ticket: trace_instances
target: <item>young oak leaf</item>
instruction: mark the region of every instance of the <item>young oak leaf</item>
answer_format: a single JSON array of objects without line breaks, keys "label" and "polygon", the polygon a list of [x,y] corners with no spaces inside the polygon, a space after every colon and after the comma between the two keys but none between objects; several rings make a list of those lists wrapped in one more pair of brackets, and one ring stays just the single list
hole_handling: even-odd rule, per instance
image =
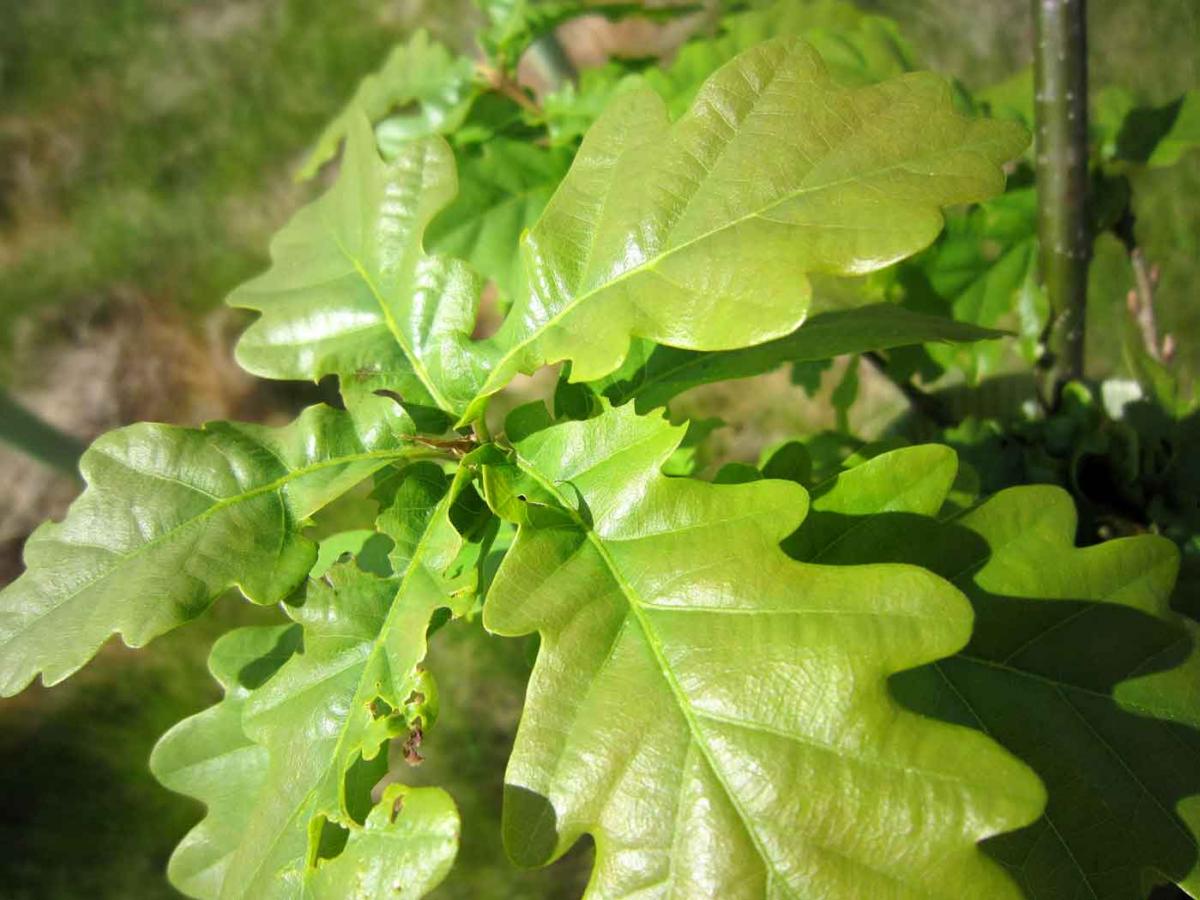
[{"label": "young oak leaf", "polygon": [[380,526],[396,540],[394,578],[365,572],[352,562],[335,565],[322,579],[310,580],[303,595],[287,603],[288,614],[303,626],[304,650],[246,699],[243,717],[245,735],[268,750],[271,763],[237,849],[230,860],[221,897],[296,897],[299,884],[312,877],[313,860],[322,856],[326,830],[373,828],[367,816],[370,788],[387,772],[387,742],[394,737],[407,739],[413,751],[437,715],[436,687],[420,666],[426,651],[426,634],[435,611],[445,607],[457,614],[470,607],[478,574],[473,567],[449,577],[445,574],[464,546],[448,514],[456,494],[437,465],[422,463],[406,469],[391,508],[380,516]]},{"label": "young oak leaf", "polygon": [[502,297],[510,300],[527,292],[525,270],[515,249],[523,232],[535,223],[569,168],[571,155],[561,148],[546,148],[509,139],[495,138],[478,148],[463,148],[458,155],[460,189],[457,197],[430,222],[426,242],[432,252],[463,259],[482,275],[496,283]]},{"label": "young oak leaf", "polygon": [[[1028,136],[1015,124],[968,119],[955,112],[947,83],[929,74],[909,74],[877,85],[850,89],[837,85],[811,46],[797,39],[778,39],[742,53],[715,73],[701,88],[690,110],[672,125],[662,100],[648,88],[617,97],[588,133],[567,177],[521,245],[531,292],[517,303],[489,344],[492,367],[478,399],[491,395],[518,373],[570,359],[573,381],[593,381],[619,368],[633,336],[684,349],[725,350],[756,344],[788,334],[806,318],[811,292],[809,274],[856,275],[882,268],[929,245],[942,226],[941,206],[982,199],[1003,189],[1002,163],[1022,150]],[[464,418],[479,414],[476,400]]]},{"label": "young oak leaf", "polygon": [[921,711],[985,731],[1032,766],[1044,780],[1049,794],[1045,815],[1028,829],[990,841],[987,849],[1008,866],[1029,897],[1096,896],[1141,900],[1148,885],[1168,877],[1192,894],[1200,887],[1200,718],[1194,624],[1169,611],[1168,601],[1179,561],[1174,544],[1158,536],[1138,536],[1075,549],[1075,513],[1068,494],[1048,485],[1010,488],[951,520],[935,519],[955,477],[956,455],[947,447],[925,446],[892,451],[848,470],[815,489],[812,514],[784,546],[795,558],[840,564],[909,562],[942,574],[968,595],[977,613],[970,645],[953,657],[896,677],[895,687],[905,702]]},{"label": "young oak leaf", "polygon": [[517,862],[540,865],[564,852],[585,831],[594,835],[598,854],[588,896],[666,895],[696,897],[942,897],[950,884],[956,896],[1017,897],[1015,884],[975,847],[977,841],[1036,819],[1044,796],[1034,775],[984,736],[906,713],[888,695],[888,675],[951,654],[967,641],[972,617],[962,596],[935,575],[906,566],[825,567],[788,560],[777,544],[804,517],[806,493],[791,482],[767,481],[725,486],[662,475],[660,468],[684,435],[658,417],[640,417],[628,406],[528,434],[517,441],[509,462],[484,469],[488,501],[521,526],[484,603],[484,625],[502,635],[541,632],[542,642],[506,779],[503,835]]},{"label": "young oak leaf", "polygon": [[716,36],[703,32],[683,45],[668,64],[631,74],[628,66],[616,60],[601,68],[583,70],[577,84],[568,84],[545,98],[543,108],[552,139],[560,144],[578,140],[616,94],[644,84],[662,96],[672,114],[685,112],[699,88],[710,75],[741,52],[772,38],[792,36],[805,39],[817,50],[836,81],[847,86],[866,85],[922,68],[893,21],[864,13],[855,5],[839,0],[784,0],[758,8],[735,12],[720,19]]},{"label": "young oak leaf", "polygon": [[393,161],[385,163],[378,154],[367,118],[357,111],[350,122],[344,157],[337,181],[325,195],[299,211],[271,242],[272,268],[236,289],[227,302],[262,313],[236,345],[238,362],[251,373],[274,379],[316,380],[337,374],[347,403],[353,406],[374,391],[394,392],[405,404],[457,416],[475,393],[486,366],[471,338],[481,286],[478,277],[461,261],[426,255],[421,243],[427,224],[457,193],[454,161],[449,146],[438,137],[408,143]]},{"label": "young oak leaf", "polygon": [[[240,628],[224,636],[214,645],[208,666],[225,690],[225,697],[214,706],[177,724],[158,742],[151,758],[151,770],[166,787],[204,802],[208,810],[204,819],[185,837],[172,856],[167,870],[171,883],[186,895],[207,900],[244,895],[236,882],[227,877],[233,861],[253,833],[250,828],[268,785],[270,758],[266,748],[250,740],[241,723],[246,702],[300,650],[300,626]],[[367,815],[364,823],[349,826],[344,846],[332,857],[311,861],[300,871],[291,871],[257,896],[300,896],[333,900],[349,897],[391,896],[417,898],[438,884],[451,867],[457,848],[458,816],[450,797],[437,788],[412,789],[395,783],[386,788],[380,801]]]},{"label": "young oak leaf", "polygon": [[923,342],[970,343],[1004,337],[1004,333],[943,317],[918,313],[888,302],[819,313],[787,336],[760,345],[720,352],[700,352],[636,342],[620,369],[591,385],[616,406],[635,399],[639,413],[663,405],[679,394],[699,385],[765,374],[788,363],[829,360],[836,356],[907,346]]},{"label": "young oak leaf", "polygon": [[220,593],[235,585],[253,603],[278,603],[302,582],[316,557],[316,546],[299,532],[310,514],[390,462],[425,452],[391,427],[359,428],[348,413],[317,405],[283,428],[214,421],[199,429],[142,423],[101,436],[83,456],[80,469],[88,485],[60,523],[45,523],[31,535],[25,546],[26,573],[0,593],[0,695],[15,695],[40,672],[45,685],[56,684],[80,668],[114,631],[135,648],[202,613]]},{"label": "young oak leaf", "polygon": [[[456,57],[446,48],[430,38],[425,30],[417,30],[408,41],[394,47],[381,68],[361,81],[351,101],[323,131],[298,174],[299,179],[311,178],[322,165],[334,157],[341,142],[356,125],[359,117],[365,114],[371,123],[383,120],[380,129],[388,144],[451,132],[461,125],[473,98],[475,64],[468,58]],[[391,111],[415,105],[415,111],[387,117]]]},{"label": "young oak leaf", "polygon": [[577,382],[600,378],[620,366],[633,336],[687,349],[724,350],[756,344],[792,332],[807,316],[810,273],[859,274],[881,268],[926,246],[942,227],[942,206],[981,199],[1004,187],[1000,165],[1024,147],[1026,133],[1016,124],[970,120],[955,112],[947,84],[928,74],[915,74],[852,90],[836,85],[813,49],[795,38],[767,42],[734,58],[707,81],[689,112],[672,125],[662,100],[649,89],[621,95],[590,131],[570,171],[521,247],[526,287],[494,337],[472,342],[480,281],[462,262],[427,255],[421,247],[425,228],[456,192],[451,150],[438,138],[416,141],[389,164],[379,158],[364,116],[351,126],[342,173],[330,192],[298,213],[272,243],[273,268],[235,291],[229,302],[263,313],[238,343],[238,360],[252,372],[276,379],[314,379],[337,374],[351,405],[367,391],[394,391],[408,407],[431,407],[469,422],[480,414],[485,400],[519,373],[569,359]]}]

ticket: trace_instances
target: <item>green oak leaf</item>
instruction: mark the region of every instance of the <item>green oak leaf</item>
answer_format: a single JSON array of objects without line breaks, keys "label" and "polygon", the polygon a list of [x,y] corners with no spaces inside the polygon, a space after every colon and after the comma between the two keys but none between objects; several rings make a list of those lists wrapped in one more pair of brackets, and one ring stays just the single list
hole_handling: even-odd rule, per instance
[{"label": "green oak leaf", "polygon": [[635,399],[639,413],[664,404],[675,396],[698,385],[764,374],[787,363],[826,360],[842,354],[854,354],[927,342],[972,342],[1003,337],[1004,333],[941,317],[917,313],[893,304],[884,303],[817,314],[790,335],[762,344],[736,350],[708,353],[653,345],[646,342],[636,342],[621,368],[609,376],[594,383],[594,387],[616,406]]},{"label": "green oak leaf", "polygon": [[1020,150],[1027,136],[1016,126],[967,119],[954,111],[945,82],[920,73],[870,87],[847,89],[835,84],[812,49],[796,39],[770,41],[735,58],[708,81],[689,112],[672,125],[661,100],[649,90],[625,94],[597,122],[543,214],[521,243],[527,287],[493,338],[472,342],[480,280],[461,262],[424,253],[424,229],[456,193],[452,155],[439,138],[415,142],[391,164],[380,160],[361,114],[352,128],[342,172],[330,192],[298,213],[272,243],[273,268],[235,291],[230,303],[262,312],[238,344],[238,359],[250,372],[278,379],[314,379],[337,374],[351,407],[372,391],[396,394],[413,414],[430,410],[469,421],[479,416],[487,398],[520,373],[569,358],[575,381],[594,380],[620,367],[632,336],[693,350],[724,350],[760,343],[792,332],[807,316],[810,274],[858,274],[881,268],[926,246],[942,227],[941,206],[983,198],[1003,187],[1000,163]]},{"label": "green oak leaf", "polygon": [[1129,101],[1117,127],[1104,136],[1110,138],[1103,149],[1110,150],[1114,160],[1155,168],[1169,167],[1179,162],[1186,153],[1200,148],[1200,90],[1192,90],[1161,106],[1138,106]]},{"label": "green oak leaf", "polygon": [[1200,663],[1195,646],[1197,626],[1170,611],[1168,604],[1179,556],[1172,542],[1157,536],[1124,538],[1085,548],[1074,547],[1076,520],[1070,497],[1057,487],[1013,487],[946,521],[935,519],[955,477],[956,459],[949,447],[927,446],[895,450],[847,470],[814,489],[811,515],[784,545],[792,557],[829,564],[911,562],[943,575],[968,595],[975,609],[975,628],[968,646],[955,656],[893,679],[900,698],[924,713],[981,729],[1033,766],[1050,792],[1045,815],[1030,827],[990,842],[987,848],[1010,869],[1029,897],[1099,897],[1140,900],[1154,881],[1169,878],[1194,895],[1200,887]]},{"label": "green oak leaf", "polygon": [[392,555],[395,577],[381,577],[350,563],[337,564],[284,606],[289,616],[303,626],[303,651],[246,699],[242,722],[247,736],[267,749],[271,762],[226,876],[222,897],[288,897],[313,875],[312,861],[320,856],[327,830],[372,828],[367,815],[370,788],[386,773],[388,740],[405,737],[413,754],[437,713],[436,685],[420,665],[426,653],[426,633],[436,610],[446,608],[458,614],[470,608],[478,582],[477,566],[446,574],[463,548],[463,538],[451,522],[450,509],[457,497],[446,476],[431,462],[406,468],[392,506],[381,513],[378,526],[396,542]]},{"label": "green oak leaf", "polygon": [[500,138],[460,153],[458,162],[459,192],[452,202],[433,219],[426,234],[426,245],[432,253],[459,258],[470,264],[482,276],[495,282],[502,297],[511,299],[527,293],[526,272],[515,250],[523,232],[535,223],[569,168],[572,156],[562,149],[546,149],[524,142]]},{"label": "green oak leaf", "polygon": [[[907,75],[878,85],[851,89],[836,85],[813,49],[795,38],[764,42],[725,65],[702,87],[690,111],[672,125],[662,99],[647,89],[623,94],[614,101],[586,137],[569,174],[522,245],[532,293],[520,299],[489,344],[493,363],[478,400],[497,391],[517,374],[569,358],[574,381],[596,380],[620,367],[632,335],[690,350],[724,350],[768,341],[792,332],[807,316],[811,274],[852,275],[878,270],[931,243],[942,225],[941,206],[984,198],[1003,189],[1002,162],[1019,152],[1028,136],[1016,125],[967,119],[955,112],[947,83],[926,74]],[[477,399],[464,419],[479,415]]]},{"label": "green oak leaf", "polygon": [[[177,724],[158,743],[151,758],[151,770],[166,787],[203,801],[208,815],[185,837],[172,856],[167,871],[172,884],[188,896],[206,899],[247,895],[227,873],[246,841],[271,770],[268,749],[246,737],[242,721],[247,700],[301,650],[300,626],[241,628],[218,639],[210,658],[210,669],[226,691],[222,702]],[[355,823],[346,831],[344,847],[325,845],[337,854],[309,861],[303,872],[252,896],[298,896],[326,900],[388,896],[415,898],[436,886],[450,869],[457,849],[458,815],[447,793],[435,788],[413,789],[401,784],[390,784],[362,824]]]},{"label": "green oak leaf", "polygon": [[792,482],[766,481],[722,486],[660,473],[685,431],[625,406],[584,421],[552,426],[518,440],[508,462],[483,470],[488,502],[520,528],[493,581],[484,609],[484,626],[504,636],[541,632],[541,646],[507,773],[504,818],[505,844],[518,863],[539,865],[563,853],[585,831],[595,836],[597,856],[589,897],[661,894],[691,897],[925,897],[942,896],[1017,897],[1015,885],[974,846],[978,840],[1034,820],[1044,796],[1033,775],[981,735],[905,713],[888,695],[888,675],[954,653],[970,636],[966,601],[943,581],[917,568],[898,566],[831,567],[796,564],[780,553],[778,542],[804,518],[807,494]]},{"label": "green oak leaf", "polygon": [[80,467],[88,486],[60,523],[45,523],[30,536],[25,547],[26,573],[0,593],[0,694],[12,696],[41,672],[44,684],[55,684],[79,669],[114,631],[135,648],[201,614],[221,592],[236,586],[251,601],[262,604],[278,603],[302,582],[316,558],[316,544],[299,533],[309,516],[378,469],[407,456],[429,454],[397,431],[412,424],[404,420],[359,428],[348,413],[316,405],[282,428],[214,421],[199,429],[142,423],[101,436],[84,455]]},{"label": "green oak leaf", "polygon": [[[464,120],[473,98],[475,65],[470,59],[457,57],[422,30],[417,30],[408,41],[394,47],[381,68],[360,82],[351,101],[324,130],[298,174],[299,179],[311,178],[321,166],[336,155],[339,146],[364,113],[372,123],[378,122],[380,145],[396,149],[405,141],[454,131]],[[392,110],[415,108],[389,117]]]},{"label": "green oak leaf", "polygon": [[201,800],[207,807],[207,816],[179,843],[168,864],[168,878],[176,888],[191,897],[219,897],[230,861],[239,844],[254,805],[248,800],[259,792],[268,764],[267,750],[246,737],[241,723],[246,698],[281,667],[300,646],[300,627],[293,624],[273,627],[245,627],[228,632],[214,643],[208,662],[210,672],[224,690],[224,698],[215,705],[178,723],[157,742],[150,760],[151,773],[168,789]]},{"label": "green oak leaf", "polygon": [[408,407],[456,416],[475,392],[482,366],[470,337],[474,327],[480,282],[461,261],[426,255],[422,243],[425,227],[455,194],[455,170],[451,149],[438,137],[412,142],[389,164],[379,158],[366,118],[360,113],[353,115],[339,178],[329,192],[299,212],[272,241],[272,268],[234,291],[229,304],[262,312],[237,344],[237,361],[251,373],[274,379],[317,380],[330,374],[339,376],[344,397],[353,405],[376,390],[397,394]]}]

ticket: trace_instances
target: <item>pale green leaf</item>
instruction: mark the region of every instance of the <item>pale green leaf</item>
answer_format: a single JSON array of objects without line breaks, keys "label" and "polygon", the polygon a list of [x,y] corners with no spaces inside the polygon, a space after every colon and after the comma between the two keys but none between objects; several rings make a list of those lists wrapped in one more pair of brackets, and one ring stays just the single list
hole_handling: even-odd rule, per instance
[{"label": "pale green leaf", "polygon": [[731,351],[703,353],[639,342],[634,345],[620,370],[594,384],[614,405],[636,400],[639,413],[663,404],[679,394],[699,385],[763,374],[788,363],[824,360],[843,354],[854,354],[926,342],[970,342],[1003,337],[1003,333],[937,316],[915,313],[901,307],[884,303],[818,314],[787,337],[759,345]]},{"label": "pale green leaf", "polygon": [[369,391],[392,391],[413,411],[431,408],[473,420],[487,399],[519,373],[570,358],[575,380],[594,380],[618,368],[633,336],[694,350],[723,350],[764,342],[794,330],[808,312],[809,273],[854,274],[876,270],[928,245],[942,225],[940,206],[982,198],[1002,188],[1001,162],[1021,149],[1026,135],[1017,127],[970,120],[954,112],[947,85],[931,75],[912,75],[870,88],[848,89],[835,85],[812,49],[795,40],[771,41],[738,57],[709,80],[691,111],[673,125],[653,92],[633,92],[615,103],[590,133],[566,178],[521,246],[528,292],[520,296],[494,338],[472,342],[479,279],[460,262],[427,255],[422,248],[423,230],[456,192],[450,151],[437,139],[414,143],[390,165],[379,159],[361,115],[351,132],[342,173],[329,193],[297,215],[272,244],[273,269],[235,291],[230,303],[263,312],[238,344],[238,360],[253,373],[280,379],[316,379],[335,373],[352,407]]},{"label": "pale green leaf", "polygon": [[1027,136],[1018,126],[967,119],[954,111],[948,86],[936,77],[918,73],[856,90],[836,85],[811,47],[792,39],[767,42],[737,57],[706,82],[691,110],[672,126],[660,97],[645,90],[622,95],[589,132],[566,180],[522,245],[532,294],[520,300],[489,344],[496,360],[480,395],[493,394],[517,373],[569,358],[574,380],[594,380],[616,370],[626,354],[630,335],[686,349],[721,350],[760,343],[790,333],[806,318],[810,294],[809,273],[860,274],[882,268],[926,246],[942,228],[941,206],[980,199],[1003,188],[1002,162],[1021,150]]},{"label": "pale green leaf", "polygon": [[173,853],[168,866],[168,878],[179,890],[191,897],[218,897],[231,858],[239,844],[253,807],[249,800],[259,792],[268,764],[267,750],[247,738],[242,727],[242,714],[246,698],[284,664],[300,646],[300,627],[293,625],[274,627],[252,627],[237,629],[222,636],[212,647],[208,668],[226,693],[221,702],[177,724],[157,742],[150,760],[151,772],[166,788],[201,800],[207,807],[207,816],[189,832]]},{"label": "pale green leaf", "polygon": [[[404,141],[452,132],[462,123],[471,102],[475,65],[470,59],[457,57],[422,30],[417,30],[407,42],[394,47],[381,68],[361,81],[351,101],[324,130],[297,176],[302,179],[310,178],[326,162],[335,156],[339,146],[354,126],[358,117],[365,114],[372,123],[379,123],[381,145],[396,148]],[[393,110],[405,111],[389,117]]]},{"label": "pale green leaf", "polygon": [[476,391],[479,367],[471,341],[480,286],[478,277],[461,262],[427,255],[421,246],[425,227],[456,193],[454,161],[449,147],[438,138],[413,142],[390,164],[380,159],[364,116],[353,116],[339,179],[327,194],[300,211],[272,241],[272,268],[236,290],[228,300],[232,305],[261,311],[261,317],[248,328],[237,345],[237,360],[251,373],[275,379],[318,380],[327,375],[339,375],[344,396],[352,405],[373,391],[393,391],[409,406],[457,414]]},{"label": "pale green leaf", "polygon": [[988,847],[1012,872],[1030,897],[1098,897],[1141,900],[1150,884],[1167,877],[1194,894],[1200,886],[1197,846],[1200,834],[1200,698],[1194,625],[1169,611],[1168,603],[1179,555],[1171,541],[1155,536],[1127,538],[1075,549],[1076,518],[1069,495],[1055,487],[1013,487],[945,523],[933,519],[954,478],[954,455],[948,448],[919,447],[894,451],[843,472],[814,493],[813,512],[785,547],[797,558],[842,564],[908,561],[945,575],[969,596],[976,611],[975,629],[968,647],[952,658],[898,677],[894,683],[903,699],[924,712],[982,729],[1030,764],[1045,781],[1050,795],[1045,815],[1031,827],[996,840]]},{"label": "pale green leaf", "polygon": [[384,789],[379,803],[372,809],[362,829],[352,833],[344,849],[334,858],[321,863],[305,884],[304,897],[314,900],[416,900],[427,895],[446,877],[453,865],[459,840],[460,825],[458,813],[449,794],[437,788],[415,788],[394,782]]},{"label": "pale green leaf", "polygon": [[[309,581],[303,595],[290,600],[284,609],[304,628],[304,649],[246,700],[243,721],[247,736],[267,749],[271,763],[229,867],[221,895],[225,898],[289,897],[307,879],[329,880],[311,865],[319,853],[321,829],[336,827],[356,832],[364,824],[371,786],[387,771],[387,742],[394,737],[407,739],[413,754],[437,713],[436,687],[420,665],[426,650],[426,632],[435,611],[444,607],[460,613],[471,604],[479,573],[471,568],[450,578],[446,573],[462,548],[462,538],[450,522],[449,509],[455,497],[439,467],[426,463],[408,468],[396,492],[394,505],[380,515],[380,527],[396,541],[393,559],[396,577],[379,577],[349,562],[335,566],[322,579]],[[403,828],[399,834],[372,837],[363,849],[405,837]],[[444,875],[438,858],[425,861]]]},{"label": "pale green leaf", "polygon": [[639,418],[628,406],[533,433],[517,443],[509,464],[484,470],[489,501],[521,527],[491,586],[483,614],[486,627],[505,636],[541,631],[542,643],[506,778],[505,843],[518,862],[538,865],[562,853],[585,831],[594,835],[598,854],[588,896],[773,897],[940,897],[949,896],[1017,897],[1015,885],[974,846],[980,839],[1031,821],[1041,808],[1042,790],[1031,774],[984,737],[905,713],[888,695],[887,678],[895,672],[954,653],[970,635],[966,601],[943,581],[917,568],[898,566],[843,568],[796,564],[782,555],[777,544],[804,517],[806,493],[790,482],[766,481],[724,486],[663,475],[660,470],[684,434],[656,417]]},{"label": "pale green leaf", "polygon": [[851,86],[869,84],[919,69],[912,51],[891,20],[865,14],[845,0],[782,0],[759,9],[735,13],[721,18],[716,35],[702,34],[684,44],[669,64],[632,75],[620,62],[582,73],[578,86],[569,84],[547,97],[544,106],[547,125],[555,141],[566,143],[581,137],[607,104],[619,94],[643,85],[653,88],[664,100],[674,116],[685,112],[706,78],[740,53],[772,38],[802,37],[816,49],[837,82]]},{"label": "pale green leaf", "polygon": [[202,613],[221,592],[235,586],[254,603],[278,603],[302,582],[316,558],[316,545],[298,533],[311,514],[387,463],[421,451],[394,429],[412,426],[405,419],[358,430],[349,414],[318,405],[284,428],[216,422],[197,430],[149,423],[129,426],[100,437],[84,455],[80,469],[88,485],[61,523],[45,523],[30,536],[25,548],[26,573],[0,593],[0,694],[15,694],[41,671],[44,684],[54,684],[72,674],[116,631],[129,646],[138,646]]},{"label": "pale green leaf", "polygon": [[[242,721],[246,702],[288,662],[294,665],[301,652],[300,625],[239,629],[221,638],[214,647],[209,666],[227,693],[220,703],[178,724],[159,741],[150,760],[153,773],[166,787],[203,801],[207,808],[206,817],[180,842],[167,867],[171,882],[186,895],[203,899],[247,895],[228,871],[253,835],[253,823],[260,808],[271,802],[263,793],[272,789],[268,749],[246,737]],[[450,796],[435,788],[413,789],[401,784],[391,784],[361,824],[353,821],[347,830],[344,846],[327,845],[323,848],[332,858],[306,859],[302,868],[286,870],[254,896],[300,897],[327,900],[346,898],[420,897],[444,878],[455,857],[459,824]]]}]

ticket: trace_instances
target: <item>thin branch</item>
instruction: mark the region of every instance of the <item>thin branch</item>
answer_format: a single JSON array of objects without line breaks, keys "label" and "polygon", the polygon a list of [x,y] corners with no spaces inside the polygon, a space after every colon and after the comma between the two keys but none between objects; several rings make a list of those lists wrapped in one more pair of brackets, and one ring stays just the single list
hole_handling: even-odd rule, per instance
[{"label": "thin branch", "polygon": [[1083,376],[1088,271],[1092,250],[1092,237],[1088,216],[1088,178],[1086,0],[1032,0],[1036,39],[1034,56],[1035,66],[1036,170],[1038,193],[1038,226],[1041,274],[1050,304],[1050,317],[1044,337],[1045,355],[1040,367],[1041,399],[1046,408],[1055,409],[1065,383]]},{"label": "thin branch", "polygon": [[487,83],[490,90],[507,97],[527,112],[536,117],[541,117],[542,107],[527,93],[525,89],[501,69],[481,64],[476,69]]},{"label": "thin branch", "polygon": [[1155,292],[1159,278],[1159,268],[1148,264],[1143,250],[1137,242],[1135,234],[1135,217],[1131,208],[1127,206],[1112,230],[1122,243],[1127,253],[1134,275],[1134,288],[1129,291],[1126,298],[1127,308],[1142,337],[1142,343],[1149,357],[1159,362],[1170,363],[1176,349],[1173,335],[1167,334],[1160,338],[1154,304]]}]

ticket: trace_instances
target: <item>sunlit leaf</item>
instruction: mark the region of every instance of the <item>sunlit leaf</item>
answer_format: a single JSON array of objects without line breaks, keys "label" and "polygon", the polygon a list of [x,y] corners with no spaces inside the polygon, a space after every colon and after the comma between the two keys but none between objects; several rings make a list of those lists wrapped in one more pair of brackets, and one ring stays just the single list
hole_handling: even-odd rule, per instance
[{"label": "sunlit leaf", "polygon": [[541,864],[564,852],[584,831],[595,835],[598,856],[588,894],[601,898],[651,891],[690,897],[825,896],[938,896],[950,885],[963,896],[1017,897],[1015,886],[974,845],[981,838],[1030,822],[1040,810],[1041,788],[1033,777],[985,738],[905,713],[890,698],[886,680],[893,673],[952,653],[966,642],[971,624],[964,599],[944,582],[914,567],[835,568],[792,563],[777,544],[805,515],[806,493],[789,482],[767,481],[725,486],[661,475],[660,469],[684,434],[656,417],[638,418],[628,405],[585,421],[554,426],[518,440],[510,464],[485,470],[489,500],[521,528],[492,585],[484,613],[485,626],[502,635],[541,632],[542,642],[506,779],[505,844],[521,864]]},{"label": "sunlit leaf", "polygon": [[379,123],[382,145],[395,147],[402,141],[451,132],[462,123],[471,102],[475,65],[470,59],[455,56],[420,29],[405,43],[397,45],[379,70],[363,79],[350,102],[325,129],[298,174],[298,178],[309,178],[326,162],[335,156],[340,145],[354,126],[358,117],[365,114],[372,123]]},{"label": "sunlit leaf", "polygon": [[[399,875],[407,896],[417,896],[445,876],[457,845],[457,816],[449,799],[411,797],[394,791],[371,813],[370,789],[387,772],[387,745],[392,738],[404,739],[410,761],[417,762],[422,734],[435,723],[438,704],[435,684],[420,665],[426,653],[426,633],[436,609],[460,613],[471,606],[479,578],[477,565],[450,571],[463,548],[463,537],[451,522],[450,508],[459,496],[439,467],[426,463],[406,468],[390,506],[381,513],[378,526],[395,541],[392,576],[368,573],[353,561],[338,564],[287,602],[285,610],[303,629],[303,652],[291,657],[271,677],[239,701],[245,738],[264,750],[268,761],[256,792],[242,792],[236,846],[230,849],[218,897],[297,897],[303,890],[330,897],[353,895],[364,878],[381,886]],[[220,788],[206,781],[184,785],[197,796],[217,795]],[[168,734],[159,757],[179,744]],[[381,848],[389,848],[385,858],[372,860]],[[412,884],[414,873],[425,879]]]},{"label": "sunlit leaf", "polygon": [[236,585],[249,600],[263,604],[278,603],[303,581],[316,558],[316,545],[298,532],[310,514],[386,464],[422,450],[383,423],[360,431],[347,413],[315,406],[283,429],[215,421],[198,430],[150,423],[130,426],[102,436],[84,455],[80,469],[89,485],[62,522],[42,525],[25,546],[26,573],[0,593],[0,694],[16,694],[40,671],[45,684],[55,684],[74,672],[116,631],[131,646],[138,646],[202,613],[220,593]]},{"label": "sunlit leaf", "polygon": [[954,111],[946,83],[922,73],[859,89],[838,87],[811,48],[797,40],[778,40],[745,52],[714,75],[700,92],[692,109],[672,126],[660,97],[644,90],[620,96],[589,133],[568,176],[523,245],[532,294],[519,300],[490,344],[496,360],[480,394],[489,396],[519,372],[570,358],[573,380],[592,380],[613,372],[626,356],[630,335],[686,349],[720,350],[760,343],[789,333],[805,319],[810,294],[809,273],[860,274],[881,268],[926,246],[941,228],[940,206],[979,199],[1002,188],[1001,162],[1019,151],[1027,137],[1018,126],[966,119]]},{"label": "sunlit leaf", "polygon": [[354,823],[333,842],[326,842],[319,858],[308,859],[300,870],[287,870],[248,896],[228,872],[249,838],[256,813],[266,801],[262,792],[269,790],[270,762],[267,749],[246,737],[242,722],[246,701],[301,649],[299,625],[270,628],[245,628],[229,633],[215,644],[209,667],[226,692],[222,702],[178,724],[160,740],[151,758],[151,769],[165,786],[203,801],[208,811],[205,817],[185,838],[171,857],[168,873],[172,883],[186,895],[206,900],[227,897],[302,897],[324,900],[389,896],[419,898],[444,878],[456,854],[459,822],[452,800],[440,789],[389,784],[362,824]]},{"label": "sunlit leaf", "polygon": [[422,246],[424,232],[432,217],[456,194],[454,160],[448,145],[436,138],[410,143],[397,159],[387,164],[379,157],[365,116],[353,116],[339,179],[327,194],[300,211],[272,241],[272,269],[233,292],[228,302],[263,313],[240,338],[236,354],[241,365],[255,374],[278,379],[318,380],[327,375],[339,375],[344,396],[351,405],[375,391],[393,392],[408,405],[455,415],[475,392],[479,369],[471,341],[480,286],[478,276],[460,261],[427,255]]}]

